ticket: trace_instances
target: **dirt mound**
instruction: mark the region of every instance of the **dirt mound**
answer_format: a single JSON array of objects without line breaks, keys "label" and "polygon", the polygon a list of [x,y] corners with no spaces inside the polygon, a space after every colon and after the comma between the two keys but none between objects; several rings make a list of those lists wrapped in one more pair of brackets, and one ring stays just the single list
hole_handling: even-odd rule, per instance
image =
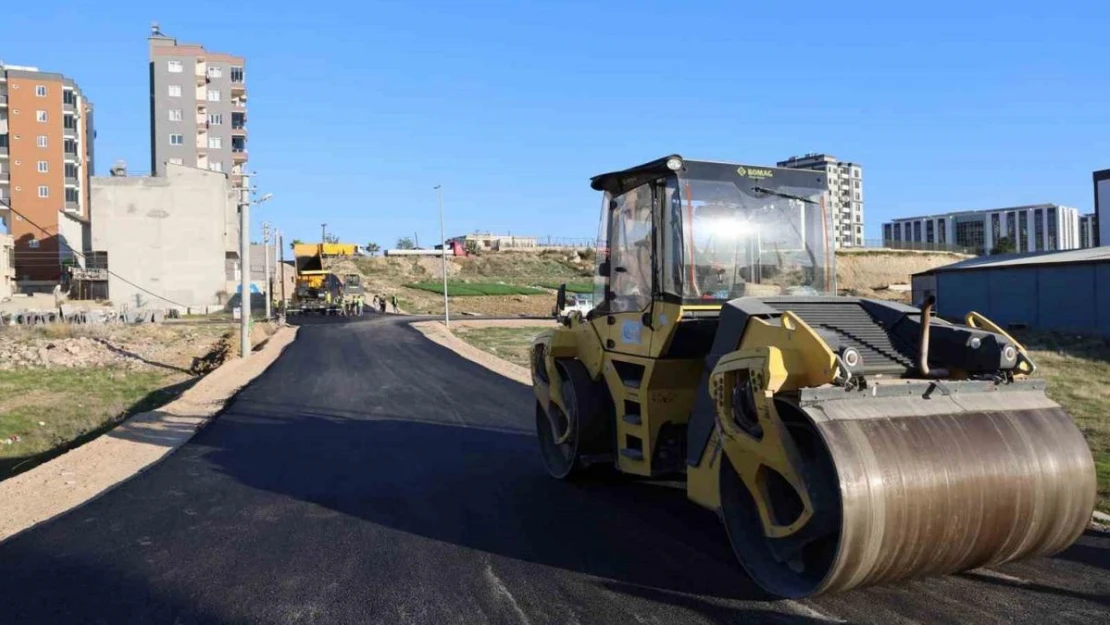
[{"label": "dirt mound", "polygon": [[[887,251],[866,250],[862,251],[853,251],[841,250],[836,254],[837,266],[837,289],[842,292],[850,291],[859,294],[884,292],[889,285],[910,283],[911,275],[936,267],[951,264],[970,257],[965,255],[942,252],[924,252],[891,250]],[[899,299],[898,294],[908,298],[908,294],[890,293],[890,299]]]}]

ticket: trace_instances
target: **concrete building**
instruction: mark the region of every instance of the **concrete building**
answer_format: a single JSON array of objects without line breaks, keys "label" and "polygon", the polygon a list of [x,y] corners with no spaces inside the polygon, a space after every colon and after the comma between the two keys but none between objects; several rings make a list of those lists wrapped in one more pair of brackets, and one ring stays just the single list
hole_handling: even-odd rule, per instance
[{"label": "concrete building", "polygon": [[792,157],[776,164],[780,167],[817,170],[826,173],[830,200],[828,210],[831,215],[834,229],[834,247],[862,247],[864,243],[864,225],[862,168],[858,164],[839,160],[832,156],[823,154],[810,153],[800,157]]},{"label": "concrete building", "polygon": [[227,173],[234,186],[243,185],[247,153],[245,58],[207,51],[200,44],[186,44],[164,35],[155,24],[149,38],[151,141],[151,172],[155,175],[164,175],[168,163]]},{"label": "concrete building", "polygon": [[1110,247],[1096,247],[1087,249],[1052,252],[1040,252],[979,257],[940,267],[912,276],[913,302],[920,302],[931,293],[937,297],[937,315],[951,319],[962,319],[969,311],[977,311],[1005,328],[1011,327],[1110,336]]},{"label": "concrete building", "polygon": [[[448,246],[457,242],[465,247],[469,242],[477,246],[479,250],[494,251],[513,249],[529,249],[537,247],[537,237],[525,237],[510,235],[497,235],[489,233],[473,233],[446,239]],[[436,248],[440,247],[437,243]]]},{"label": "concrete building", "polygon": [[1040,204],[1024,206],[959,212],[928,216],[900,218],[883,224],[883,243],[892,247],[912,247],[916,244],[923,249],[968,248],[972,253],[988,254],[1004,236],[1010,241],[1015,252],[1068,250],[1080,247],[1079,238],[1079,214],[1077,209],[1055,204]]},{"label": "concrete building", "polygon": [[1098,221],[1095,213],[1080,216],[1079,221],[1079,247],[1083,248],[1098,247]]},{"label": "concrete building", "polygon": [[1105,242],[1110,246],[1110,168],[1093,172],[1095,220],[1099,226],[1095,231],[1094,245],[1098,246]]},{"label": "concrete building", "polygon": [[15,290],[14,246],[14,240],[12,236],[0,233],[0,301],[11,297]]},{"label": "concrete building", "polygon": [[228,185],[227,174],[169,164],[163,176],[117,176],[92,178],[92,207],[91,258],[115,275],[107,275],[107,298],[117,305],[165,307],[223,305],[231,300],[239,274],[237,198],[239,193]]},{"label": "concrete building", "polygon": [[[45,72],[33,67],[0,64],[0,219],[14,239],[15,271],[23,289],[48,290],[60,281],[69,249],[83,250],[84,241],[63,238],[60,228],[61,213],[86,223],[89,217],[90,177],[93,171],[93,107],[73,80],[57,73]],[[69,230],[80,234],[82,229]]]}]

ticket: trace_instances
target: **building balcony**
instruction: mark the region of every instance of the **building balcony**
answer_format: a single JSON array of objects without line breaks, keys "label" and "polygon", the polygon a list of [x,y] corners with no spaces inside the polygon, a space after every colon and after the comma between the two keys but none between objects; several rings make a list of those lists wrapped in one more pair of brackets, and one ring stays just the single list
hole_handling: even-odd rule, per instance
[{"label": "building balcony", "polygon": [[234,97],[242,97],[246,95],[246,87],[244,82],[232,82],[230,89],[231,95]]},{"label": "building balcony", "polygon": [[74,177],[68,177],[68,176],[64,178],[64,185],[72,187],[78,187],[80,183],[78,178]]},{"label": "building balcony", "polygon": [[244,162],[248,160],[248,151],[244,148],[237,149],[233,148],[232,153],[232,158],[234,162]]},{"label": "building balcony", "polygon": [[63,112],[75,113],[77,109],[75,102],[65,102],[63,99]]},{"label": "building balcony", "polygon": [[237,110],[245,110],[246,106],[246,102],[245,99],[237,98],[233,98],[231,101],[232,107]]},{"label": "building balcony", "polygon": [[8,95],[6,94],[0,94],[0,107],[7,107],[8,103]]},{"label": "building balcony", "polygon": [[65,211],[75,212],[80,210],[79,202],[75,201],[71,201],[67,200],[64,204]]},{"label": "building balcony", "polygon": [[247,129],[245,125],[241,125],[237,126],[233,125],[231,130],[232,136],[240,136],[247,137]]},{"label": "building balcony", "polygon": [[10,183],[10,172],[4,171],[5,172],[0,172],[0,183]]}]

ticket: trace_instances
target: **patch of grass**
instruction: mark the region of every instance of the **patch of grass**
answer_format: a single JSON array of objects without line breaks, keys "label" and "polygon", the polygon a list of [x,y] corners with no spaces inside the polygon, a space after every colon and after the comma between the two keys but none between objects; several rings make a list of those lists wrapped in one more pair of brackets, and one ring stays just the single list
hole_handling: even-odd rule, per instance
[{"label": "patch of grass", "polygon": [[1110,387],[1105,382],[1110,379],[1110,340],[1057,333],[1022,333],[1014,336],[1025,345],[1038,368],[1036,375],[1045,379],[1048,385],[1048,395],[1071,415],[1086,438],[1095,460],[1099,495],[1098,508],[1105,512],[1110,512]]},{"label": "patch of grass", "polygon": [[51,456],[51,452],[63,450],[86,435],[109,428],[131,414],[155,408],[175,396],[178,391],[170,386],[190,379],[183,374],[160,371],[130,371],[113,367],[83,369],[26,369],[0,372],[0,441],[18,435],[19,440],[10,444],[0,444],[0,480],[32,467]]},{"label": "patch of grass", "polygon": [[[594,286],[591,282],[581,281],[569,282],[565,282],[568,293],[592,293]],[[537,282],[536,285],[548,289],[557,290],[563,282],[549,281]]]},{"label": "patch of grass", "polygon": [[457,336],[475,347],[490,353],[515,364],[525,367],[529,367],[529,352],[532,340],[546,328],[537,326],[535,327],[508,327],[464,328],[455,332]]},{"label": "patch of grass", "polygon": [[[544,290],[508,284],[501,284],[497,283],[449,281],[447,287],[447,294],[452,297],[483,296],[529,295],[544,294]],[[443,283],[436,281],[421,281],[403,285],[407,287],[439,294],[443,294]]]}]

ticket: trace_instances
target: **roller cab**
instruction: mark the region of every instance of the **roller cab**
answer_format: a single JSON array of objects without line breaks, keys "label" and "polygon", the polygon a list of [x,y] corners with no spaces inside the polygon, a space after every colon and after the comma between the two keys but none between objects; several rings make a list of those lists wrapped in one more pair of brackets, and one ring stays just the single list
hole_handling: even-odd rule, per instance
[{"label": "roller cab", "polygon": [[674,156],[592,179],[603,198],[595,306],[588,314],[570,313],[560,327],[537,338],[531,351],[537,432],[543,464],[558,479],[581,479],[593,472],[614,470],[647,478],[685,476],[689,499],[720,514],[738,560],[759,585],[777,596],[801,597],[936,573],[946,573],[1061,551],[1080,536],[1095,505],[1095,470],[1087,444],[1069,416],[1048,397],[1022,344],[975,312],[959,324],[933,318],[931,301],[918,308],[876,300],[836,297],[823,173],[696,161]]}]

